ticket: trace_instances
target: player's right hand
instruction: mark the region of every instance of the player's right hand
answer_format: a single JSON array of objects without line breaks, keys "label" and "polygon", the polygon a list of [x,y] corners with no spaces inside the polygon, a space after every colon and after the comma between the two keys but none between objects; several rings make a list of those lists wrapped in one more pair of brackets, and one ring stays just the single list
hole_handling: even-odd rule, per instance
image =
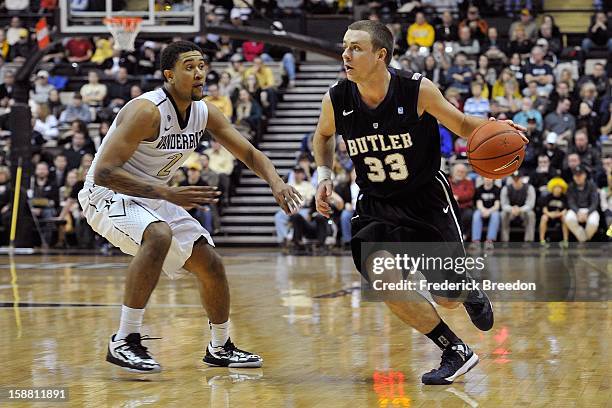
[{"label": "player's right hand", "polygon": [[183,186],[181,187],[169,187],[165,197],[166,200],[182,207],[196,207],[205,204],[214,203],[218,203],[218,198],[221,194],[217,187],[207,186]]},{"label": "player's right hand", "polygon": [[329,201],[332,195],[332,184],[331,180],[325,180],[320,182],[318,186],[315,198],[316,202],[316,209],[320,214],[326,218],[330,218],[333,212],[332,208]]}]

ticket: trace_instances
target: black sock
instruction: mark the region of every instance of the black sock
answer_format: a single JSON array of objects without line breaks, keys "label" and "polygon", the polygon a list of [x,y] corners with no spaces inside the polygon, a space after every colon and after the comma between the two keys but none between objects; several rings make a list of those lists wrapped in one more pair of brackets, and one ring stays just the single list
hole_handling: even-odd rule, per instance
[{"label": "black sock", "polygon": [[439,324],[429,333],[425,335],[432,340],[439,348],[443,350],[454,345],[463,343],[447,325],[441,320]]}]

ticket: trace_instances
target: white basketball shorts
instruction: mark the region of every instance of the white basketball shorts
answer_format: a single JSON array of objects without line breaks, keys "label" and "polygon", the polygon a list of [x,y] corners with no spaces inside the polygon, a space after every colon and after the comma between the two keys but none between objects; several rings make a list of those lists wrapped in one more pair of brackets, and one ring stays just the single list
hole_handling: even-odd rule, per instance
[{"label": "white basketball shorts", "polygon": [[134,256],[140,247],[144,231],[150,223],[161,221],[166,222],[171,229],[173,237],[171,245],[163,264],[162,269],[170,279],[177,279],[189,273],[182,267],[191,255],[194,243],[203,236],[211,246],[215,245],[208,231],[183,208],[164,200],[135,197],[117,193],[102,186],[96,186],[86,183],[84,187],[79,193],[78,198],[87,221],[93,230],[105,238],[113,245],[125,253]]}]

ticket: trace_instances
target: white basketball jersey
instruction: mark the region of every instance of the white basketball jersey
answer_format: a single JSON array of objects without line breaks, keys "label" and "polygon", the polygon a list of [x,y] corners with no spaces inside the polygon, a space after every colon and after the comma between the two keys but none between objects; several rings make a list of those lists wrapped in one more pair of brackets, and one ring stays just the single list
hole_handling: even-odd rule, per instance
[{"label": "white basketball jersey", "polygon": [[[153,141],[141,141],[133,155],[121,168],[149,183],[166,184],[196,148],[204,134],[208,117],[208,110],[205,101],[193,101],[187,111],[185,124],[179,117],[176,105],[170,94],[163,87],[153,91],[147,92],[133,100],[146,99],[152,102],[158,107],[160,114],[160,121],[159,136]],[[93,184],[93,175],[99,155],[106,149],[108,140],[112,137],[116,126],[116,118],[102,143],[89,171],[86,177],[86,182]],[[131,118],[123,118],[124,121]]]}]

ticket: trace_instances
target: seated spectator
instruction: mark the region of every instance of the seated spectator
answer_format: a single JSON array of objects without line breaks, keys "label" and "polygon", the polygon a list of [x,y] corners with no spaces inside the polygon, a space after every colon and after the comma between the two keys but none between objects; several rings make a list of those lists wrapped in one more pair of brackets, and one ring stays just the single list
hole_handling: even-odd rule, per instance
[{"label": "seated spectator", "polygon": [[540,131],[542,131],[544,127],[544,122],[542,118],[542,114],[540,112],[533,108],[533,103],[530,97],[524,97],[522,101],[521,111],[515,114],[512,119],[514,122],[522,126],[527,126],[528,120],[530,118],[535,118],[536,122],[536,128]]},{"label": "seated spectator", "polygon": [[536,197],[535,190],[530,184],[524,184],[518,170],[511,176],[511,181],[502,188],[500,199],[502,211],[502,229],[501,234],[503,242],[508,242],[510,237],[510,225],[513,220],[520,218],[523,224],[524,230],[524,242],[533,242],[535,231],[535,214],[534,210]]},{"label": "seated spectator", "polygon": [[114,82],[110,84],[106,98],[105,105],[117,112],[122,107],[129,101],[131,97],[130,93],[131,89],[131,85],[128,79],[128,71],[126,67],[120,67],[117,72],[116,77]]},{"label": "seated spectator", "polygon": [[523,27],[523,28],[528,39],[534,40],[537,38],[537,34],[538,28],[536,23],[533,19],[530,12],[526,7],[520,11],[519,20],[513,22],[510,26],[508,33],[509,37],[514,37],[515,32],[518,27]]},{"label": "seated spectator", "polygon": [[409,46],[415,44],[421,47],[425,47],[429,48],[433,45],[435,32],[433,27],[426,19],[424,13],[418,11],[416,14],[415,22],[409,26],[407,33],[407,42]]},{"label": "seated spectator", "polygon": [[557,134],[558,138],[557,143],[561,140],[571,141],[570,140],[576,128],[575,117],[569,113],[571,102],[569,98],[559,98],[556,109],[552,112],[546,115],[544,123],[547,130],[551,131]]},{"label": "seated spectator", "polygon": [[435,30],[435,42],[439,41],[445,43],[450,43],[454,42],[458,40],[458,27],[454,20],[452,14],[448,11],[444,11],[442,14],[440,23],[436,25]]},{"label": "seated spectator", "polygon": [[546,40],[548,47],[549,52],[558,57],[563,49],[562,41],[561,37],[554,37],[553,32],[551,25],[543,23],[540,27],[538,38],[536,44],[541,40]]},{"label": "seated spectator", "polygon": [[[601,210],[605,218],[605,225],[609,228],[612,224],[612,171],[608,169],[607,178],[607,184],[600,189],[600,204]],[[612,157],[610,160],[612,165]]]},{"label": "seated spectator", "polygon": [[211,147],[205,150],[205,154],[209,157],[209,168],[219,175],[219,186],[223,194],[222,201],[225,205],[229,204],[229,198],[231,185],[230,184],[230,177],[234,169],[235,163],[235,158],[229,151],[213,138],[211,141]]},{"label": "seated spectator", "polygon": [[529,175],[529,182],[534,188],[536,192],[536,197],[541,197],[542,195],[546,195],[548,182],[555,176],[555,171],[550,165],[550,161],[549,157],[545,154],[540,154],[537,158],[537,167]]},{"label": "seated spectator", "polygon": [[69,39],[65,44],[66,54],[66,58],[68,62],[73,63],[77,63],[89,61],[93,55],[93,45],[89,38],[85,37],[78,36]]},{"label": "seated spectator", "polygon": [[400,57],[398,61],[400,65],[401,69],[414,72],[421,72],[424,68],[424,62],[425,58],[423,54],[419,51],[419,46],[413,43],[408,49],[405,54]]},{"label": "seated spectator", "polygon": [[9,55],[10,55],[10,45],[7,40],[5,34],[4,30],[0,29],[0,57],[3,61],[8,59]]},{"label": "seated spectator", "polygon": [[489,27],[487,33],[487,38],[483,40],[481,47],[481,52],[490,59],[493,60],[504,62],[507,60],[507,46],[506,42],[498,38],[498,32],[496,27]]},{"label": "seated spectator", "polygon": [[531,57],[530,62],[526,65],[524,70],[525,74],[525,82],[536,81],[539,95],[548,97],[554,88],[554,79],[552,67],[544,61],[544,52],[541,46],[534,46],[531,51]]},{"label": "seated spectator", "polygon": [[208,56],[204,54],[203,58],[204,66],[203,71],[207,73],[206,74],[205,83],[207,86],[214,83],[214,84],[218,83],[220,76],[220,74],[210,66],[210,60]]},{"label": "seated spectator", "polygon": [[66,156],[61,152],[55,156],[53,160],[53,165],[50,169],[50,176],[57,186],[64,186],[65,184],[68,171],[67,166],[68,164]]},{"label": "seated spectator", "polygon": [[24,63],[30,56],[35,50],[34,45],[30,41],[29,36],[29,32],[26,28],[19,29],[19,37],[17,42],[11,45],[9,52],[8,60],[17,63]]},{"label": "seated spectator", "polygon": [[596,185],[591,181],[587,179],[587,172],[585,168],[580,165],[573,170],[573,181],[570,185],[567,193],[568,209],[565,219],[566,225],[579,242],[585,242],[590,240],[594,235],[598,229],[600,217],[598,212],[599,196]]},{"label": "seated spectator", "polygon": [[47,104],[49,108],[51,114],[57,118],[59,118],[62,112],[65,108],[60,99],[59,91],[56,89],[52,89],[49,93],[49,99]]},{"label": "seated spectator", "polygon": [[570,98],[571,101],[571,96],[568,83],[564,81],[557,83],[554,91],[550,95],[548,104],[546,110],[546,114],[555,111],[559,100],[563,98]]},{"label": "seated spectator", "polygon": [[612,154],[608,154],[602,158],[602,164],[595,176],[596,185],[600,188],[604,188],[608,186],[608,179],[612,174]]},{"label": "seated spectator", "polygon": [[587,37],[583,39],[581,47],[583,51],[587,54],[596,46],[599,47],[607,47],[608,52],[612,52],[612,29],[610,26],[606,13],[600,11],[595,14],[593,21],[588,30]]},{"label": "seated spectator", "polygon": [[447,48],[442,42],[438,41],[434,43],[432,54],[435,59],[438,66],[444,71],[448,70],[450,67],[452,62],[452,58],[447,50],[452,51],[452,46],[449,44]]},{"label": "seated spectator", "polygon": [[566,158],[566,162],[565,162],[561,173],[562,177],[569,185],[573,180],[573,174],[576,168],[581,165],[580,157],[576,152],[567,154]]},{"label": "seated spectator", "polygon": [[147,44],[141,51],[139,57],[137,61],[136,70],[137,73],[147,78],[152,78],[159,74],[158,68],[160,65],[159,55],[151,45],[153,44]]},{"label": "seated spectator", "polygon": [[36,105],[34,112],[35,123],[34,124],[33,130],[39,133],[44,139],[44,141],[57,140],[59,135],[58,122],[57,118],[51,113],[47,104],[46,103],[42,103]]},{"label": "seated spectator", "polygon": [[71,143],[69,148],[65,149],[63,153],[67,160],[67,169],[70,170],[78,168],[81,164],[83,156],[86,154],[92,154],[94,153],[91,149],[87,148],[86,143],[85,136],[79,132],[75,132],[72,137]]},{"label": "seated spectator", "polygon": [[236,105],[233,123],[239,128],[247,132],[246,136],[251,140],[257,133],[262,117],[263,112],[261,107],[255,99],[250,94],[246,89],[241,89],[239,93],[239,97]]},{"label": "seated spectator", "polygon": [[449,86],[458,89],[462,93],[467,93],[469,90],[469,86],[473,78],[473,73],[470,67],[466,65],[467,57],[465,53],[459,52],[455,57],[454,63],[448,71],[447,76],[447,82]]},{"label": "seated spectator", "polygon": [[492,98],[496,98],[500,96],[507,96],[506,89],[505,85],[511,81],[515,86],[514,91],[512,95],[515,97],[520,97],[521,95],[518,85],[513,73],[508,67],[502,70],[499,76],[494,83],[492,93]]},{"label": "seated spectator", "polygon": [[[310,182],[306,180],[306,176],[302,168],[297,166],[293,169],[295,174],[295,181],[288,184],[293,186],[304,200],[302,207],[298,210],[297,214],[301,214],[304,219],[309,218],[310,216],[310,205],[316,192],[314,187]],[[280,210],[278,210],[275,215],[275,224],[277,241],[282,247],[287,247],[289,243],[288,238],[288,226],[291,216]]]},{"label": "seated spectator", "polygon": [[539,92],[537,82],[535,81],[528,81],[527,88],[523,89],[522,93],[525,97],[529,97],[532,101],[532,107],[536,110],[542,114],[545,112],[548,105],[548,97],[544,96]]},{"label": "seated spectator", "polygon": [[425,77],[429,79],[441,89],[445,83],[445,79],[442,71],[438,65],[433,55],[428,55],[425,59],[425,64],[423,72],[422,72]]},{"label": "seated spectator", "polygon": [[554,18],[551,14],[545,14],[542,19],[542,21],[540,27],[540,37],[543,37],[541,28],[544,26],[547,26],[551,28],[552,36],[560,41],[562,40],[562,35],[559,28],[556,24]]},{"label": "seated spectator", "polygon": [[12,46],[18,42],[21,37],[23,30],[28,30],[25,29],[21,20],[18,16],[13,16],[10,21],[9,25],[6,31],[6,39],[9,45]]},{"label": "seated spectator", "polygon": [[135,84],[130,87],[130,100],[134,99],[142,95],[143,94],[143,90],[142,89],[139,85]]},{"label": "seated spectator", "polygon": [[360,189],[356,182],[356,172],[354,169],[349,173],[350,177],[347,182],[339,184],[336,188],[336,193],[341,197],[344,202],[344,207],[341,212],[340,219],[341,241],[343,247],[348,247],[352,238],[351,225],[351,220],[354,215],[357,201]]},{"label": "seated spectator", "polygon": [[102,69],[105,75],[110,76],[116,76],[119,72],[121,68],[126,68],[126,76],[133,68],[137,60],[132,55],[128,54],[124,51],[118,50],[113,48],[112,52],[113,52],[112,56],[108,58],[100,65],[100,69]]},{"label": "seated spectator", "polygon": [[[208,231],[212,233],[214,229],[212,219],[212,213],[211,209],[207,204],[195,207],[184,207],[191,216],[195,219]],[[187,177],[178,186],[209,186],[201,177],[201,168],[199,162],[195,162],[187,167]]]},{"label": "seated spectator", "polygon": [[94,36],[95,51],[91,58],[91,62],[100,65],[113,56],[113,48],[114,40],[112,37],[108,38]]},{"label": "seated spectator", "polygon": [[539,231],[539,236],[541,245],[546,245],[546,233],[551,226],[557,224],[561,224],[563,239],[561,243],[561,247],[566,247],[569,239],[569,231],[565,221],[568,205],[567,200],[565,195],[568,187],[566,182],[561,177],[555,177],[548,182],[546,187],[549,194],[545,197],[542,209],[543,213],[540,220]]},{"label": "seated spectator", "polygon": [[489,58],[485,55],[481,55],[478,57],[478,61],[477,68],[475,74],[478,75],[482,75],[483,78],[488,86],[493,86],[496,81],[497,77],[496,70],[489,65]]},{"label": "seated spectator", "polygon": [[237,90],[234,103],[237,102],[238,96],[239,96],[239,92],[242,88],[246,89],[251,96],[255,100],[261,105],[261,95],[262,91],[256,78],[254,74],[250,74],[244,78],[243,83],[244,87],[240,86]]},{"label": "seated spectator", "polygon": [[572,70],[568,68],[565,68],[561,70],[559,77],[559,82],[565,82],[568,86],[568,90],[569,94],[568,97],[572,98],[574,93],[576,90],[576,83],[573,76]]},{"label": "seated spectator", "polygon": [[49,74],[46,70],[40,70],[36,75],[34,83],[34,88],[30,90],[30,97],[32,101],[38,104],[46,104],[49,99],[49,93],[56,88],[48,82]]},{"label": "seated spectator", "polygon": [[474,198],[476,203],[476,210],[473,215],[472,222],[472,242],[479,246],[482,236],[483,220],[488,220],[487,232],[485,244],[485,249],[493,249],[493,243],[496,241],[500,223],[500,188],[494,184],[493,180],[488,178],[483,178],[483,184],[477,188]]},{"label": "seated spectator", "polygon": [[229,97],[220,95],[219,91],[219,87],[216,83],[208,85],[208,95],[203,99],[208,102],[214,105],[225,115],[228,120],[231,120],[233,113],[233,108],[232,103]]},{"label": "seated spectator", "polygon": [[536,46],[542,47],[543,55],[543,61],[553,68],[557,66],[558,59],[555,53],[551,49],[548,40],[542,38],[536,39]]},{"label": "seated spectator", "polygon": [[57,248],[66,248],[72,246],[72,242],[76,243],[73,238],[75,232],[75,228],[73,214],[73,206],[74,202],[70,199],[72,191],[78,183],[78,174],[76,169],[72,169],[66,176],[64,183],[60,184],[59,193],[59,204],[60,212],[58,218],[65,221],[65,224],[59,225],[58,228],[57,242],[54,247]]},{"label": "seated spectator", "polygon": [[598,99],[599,98],[603,98],[608,94],[610,87],[608,75],[606,73],[604,63],[598,62],[593,65],[593,68],[591,74],[582,76],[578,82],[579,87],[585,83],[590,82],[594,84],[596,89]]},{"label": "seated spectator", "polygon": [[[537,165],[537,158],[540,153],[542,149],[542,145],[544,141],[543,133],[537,129],[538,124],[534,118],[528,118],[527,121],[527,130],[524,132],[529,142],[525,148],[525,159],[523,159],[523,166],[528,169],[534,169]],[[548,159],[549,165],[550,163],[550,159]]]},{"label": "seated spectator", "polygon": [[586,82],[579,86],[579,90],[580,102],[574,104],[575,109],[570,112],[574,115],[578,114],[579,108],[579,103],[583,102],[587,104],[595,111],[599,111],[599,103],[596,85],[591,82]]},{"label": "seated spectator", "polygon": [[464,234],[464,240],[467,239],[468,232],[472,223],[473,206],[475,190],[473,182],[467,178],[467,167],[460,163],[453,166],[450,180],[450,184],[456,201],[457,201],[459,208],[459,212],[458,217],[461,224],[461,229]]},{"label": "seated spectator", "polygon": [[237,81],[233,81],[231,76],[227,71],[223,71],[220,76],[219,83],[217,84],[219,91],[219,95],[227,97],[231,99],[241,86],[242,80]]},{"label": "seated spectator", "polygon": [[237,83],[241,83],[245,76],[246,68],[244,64],[242,55],[238,54],[234,54],[230,59],[230,66],[224,71],[229,74],[232,79],[232,82]]},{"label": "seated spectator", "polygon": [[464,114],[485,118],[487,118],[490,110],[489,100],[483,97],[482,96],[482,85],[476,82],[472,82],[471,86],[471,90],[472,96],[465,101],[464,108]]},{"label": "seated spectator", "polygon": [[[59,192],[58,187],[49,176],[49,165],[45,162],[40,160],[36,165],[34,174],[31,181],[29,194],[32,214],[42,220],[51,218],[57,216],[57,206],[59,206]],[[41,229],[41,238],[43,247],[50,245],[53,240],[57,230],[55,225],[51,223],[45,223]]]},{"label": "seated spectator", "polygon": [[99,82],[99,76],[98,72],[91,70],[88,74],[88,83],[84,84],[81,88],[79,92],[82,97],[84,103],[91,107],[98,107],[102,106],[107,93],[107,86],[104,84]]},{"label": "seated spectator", "polygon": [[462,21],[459,26],[459,31],[463,27],[467,26],[470,29],[472,37],[478,40],[484,39],[486,36],[488,28],[488,23],[483,19],[479,15],[479,10],[477,6],[469,5],[467,13],[467,18]]},{"label": "seated spectator", "polygon": [[459,29],[459,39],[453,46],[454,52],[462,52],[466,54],[470,59],[476,59],[476,58],[480,52],[480,45],[477,39],[471,37],[471,32],[468,26],[464,26]]},{"label": "seated spectator", "polygon": [[527,37],[524,27],[518,25],[515,30],[514,35],[511,39],[509,47],[509,53],[512,54],[516,53],[520,55],[521,58],[527,58],[531,51],[534,45],[534,41],[533,41]]},{"label": "seated spectator", "polygon": [[71,102],[61,114],[59,119],[61,123],[66,123],[71,122],[75,120],[80,120],[86,123],[88,123],[92,120],[91,113],[89,106],[83,103],[83,100],[80,94],[76,93],[73,97]]},{"label": "seated spectator", "polygon": [[270,112],[274,112],[276,99],[276,85],[274,75],[271,69],[265,65],[261,57],[256,57],[253,61],[253,66],[247,69],[244,76],[255,75],[259,86],[262,91],[260,96],[262,106],[265,110],[269,108]]},{"label": "seated spectator", "polygon": [[580,163],[586,170],[592,174],[599,170],[599,167],[601,162],[599,150],[589,144],[587,134],[585,129],[578,129],[574,136],[574,143],[569,149],[568,153],[577,153],[580,157]]},{"label": "seated spectator", "polygon": [[514,78],[518,81],[519,85],[518,89],[520,90],[525,84],[524,81],[523,65],[521,55],[515,52],[511,54],[509,64],[507,68],[514,74]]}]

